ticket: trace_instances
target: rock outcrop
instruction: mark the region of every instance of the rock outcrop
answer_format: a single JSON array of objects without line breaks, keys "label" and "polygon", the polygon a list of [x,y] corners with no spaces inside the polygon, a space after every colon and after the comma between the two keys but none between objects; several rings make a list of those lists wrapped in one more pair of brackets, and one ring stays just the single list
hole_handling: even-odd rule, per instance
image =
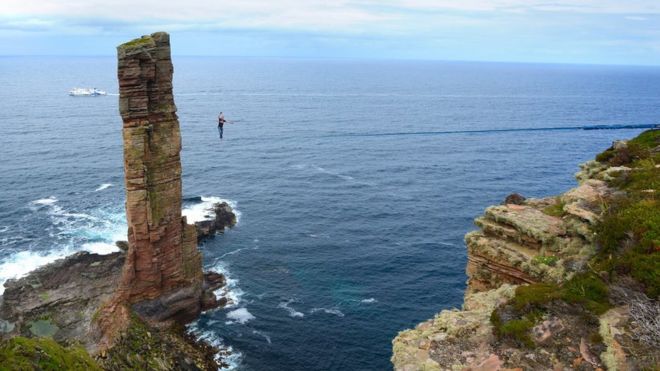
[{"label": "rock outcrop", "polygon": [[96,312],[103,302],[111,299],[117,286],[124,261],[124,255],[120,253],[100,255],[81,252],[42,267],[19,279],[9,280],[5,283],[5,289],[0,307],[0,323],[4,323],[4,331],[0,330],[0,337],[25,336],[49,336],[59,341],[77,342],[92,347],[89,331]]},{"label": "rock outcrop", "polygon": [[205,239],[212,238],[218,233],[222,233],[226,228],[230,228],[236,225],[237,221],[236,215],[230,205],[224,201],[213,205],[212,214],[213,215],[212,219],[195,222],[197,233],[198,242],[203,242]]},{"label": "rock outcrop", "polygon": [[[396,370],[531,370],[542,369],[565,370],[577,369],[584,370],[631,370],[659,364],[660,354],[654,342],[658,342],[657,315],[660,311],[657,301],[646,297],[639,289],[640,285],[626,276],[613,281],[611,272],[595,271],[591,264],[597,256],[598,225],[605,218],[610,202],[619,202],[629,196],[627,192],[612,185],[614,179],[638,170],[599,161],[590,161],[580,166],[582,170],[575,175],[579,183],[577,187],[559,196],[539,199],[527,199],[517,194],[510,195],[502,205],[489,207],[475,222],[479,229],[465,235],[468,257],[467,271],[468,281],[462,310],[444,310],[433,319],[419,324],[416,328],[400,332],[393,342],[392,362]],[[640,140],[652,147],[652,138],[659,142],[657,131]],[[603,268],[613,264],[611,255],[598,260]],[[607,151],[622,151],[620,142]],[[641,190],[652,196],[655,191]]]},{"label": "rock outcrop", "polygon": [[481,229],[468,233],[465,237],[468,253],[468,293],[497,288],[503,283],[518,284],[541,282],[560,283],[570,278],[575,272],[583,270],[587,261],[594,253],[592,228],[599,219],[602,200],[615,193],[604,181],[595,179],[585,179],[579,186],[560,196],[540,199],[531,199],[489,207],[482,216],[475,219],[475,224]]},{"label": "rock outcrop", "polygon": [[182,194],[180,151],[181,147],[180,130],[173,98],[172,85],[173,66],[171,62],[169,36],[165,33],[156,33],[118,46],[119,109],[123,120],[124,160],[129,248],[118,292],[122,299],[132,304],[134,309],[143,316],[160,322],[172,318],[193,318],[200,313],[203,279],[200,253],[197,248],[197,237],[195,227],[187,224],[181,214]]},{"label": "rock outcrop", "polygon": [[[181,325],[196,318],[202,311],[224,305],[212,292],[226,284],[223,276],[213,272],[203,273],[196,226],[188,224],[182,215],[181,152],[180,130],[172,93],[173,68],[170,57],[169,35],[160,32],[131,41],[118,47],[119,106],[123,124],[124,154],[128,241],[117,242],[120,252],[104,256],[82,252],[42,267],[20,279],[6,281],[4,294],[0,299],[0,340],[18,336],[33,337],[48,336],[63,344],[83,344],[104,369],[218,369],[214,356],[217,349],[187,337]],[[210,230],[214,231],[236,222],[232,210],[219,205]]]}]

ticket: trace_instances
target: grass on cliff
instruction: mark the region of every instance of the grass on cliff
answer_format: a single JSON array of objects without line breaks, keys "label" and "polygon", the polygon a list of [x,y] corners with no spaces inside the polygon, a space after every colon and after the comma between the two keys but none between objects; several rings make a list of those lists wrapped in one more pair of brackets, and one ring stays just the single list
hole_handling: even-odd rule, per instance
[{"label": "grass on cliff", "polygon": [[[586,310],[588,315],[596,315],[604,313],[611,307],[608,296],[608,287],[600,278],[591,273],[586,273],[575,276],[562,285],[540,283],[516,287],[515,295],[504,307],[496,308],[491,314],[490,321],[493,326],[495,335],[500,339],[507,339],[513,341],[520,346],[531,348],[535,345],[531,337],[531,330],[548,310],[553,302],[560,300],[570,304],[580,306]],[[502,312],[506,312],[508,320],[503,320]]]},{"label": "grass on cliff", "polygon": [[100,358],[99,362],[105,369],[120,370],[217,370],[221,366],[214,360],[215,352],[211,346],[203,343],[191,344],[195,340],[184,336],[185,329],[177,326],[171,329],[163,330],[152,328],[133,314],[127,331],[123,334],[114,347],[110,349],[104,358]]},{"label": "grass on cliff", "polygon": [[85,350],[81,347],[76,346],[64,347],[60,345],[51,338],[36,338],[14,337],[4,342],[0,343],[0,370],[53,370],[102,370]]},{"label": "grass on cliff", "polygon": [[142,36],[142,37],[134,39],[125,43],[120,45],[119,48],[131,48],[152,43],[153,41],[152,37],[150,36]]},{"label": "grass on cliff", "polygon": [[498,310],[494,310],[491,314],[490,319],[491,324],[494,326],[494,331],[496,336],[501,339],[506,338],[513,340],[519,345],[529,348],[534,348],[535,344],[530,335],[532,329],[535,321],[529,319],[525,317],[521,319],[515,319],[503,322]]},{"label": "grass on cliff", "polygon": [[551,255],[536,255],[532,260],[533,263],[539,265],[545,265],[553,267],[558,263],[559,257]]},{"label": "grass on cliff", "polygon": [[513,308],[517,312],[525,315],[537,310],[544,310],[545,305],[555,300],[561,300],[568,303],[580,305],[589,311],[595,314],[602,314],[610,308],[608,297],[608,287],[600,278],[591,273],[584,273],[573,277],[573,278],[561,285],[542,283],[520,286],[516,290],[515,295],[509,303]]},{"label": "grass on cliff", "polygon": [[627,199],[610,208],[597,228],[597,240],[599,247],[596,266],[601,270],[608,272],[612,279],[619,275],[627,275],[633,278],[643,286],[647,296],[657,299],[660,295],[660,203],[656,196],[652,194],[649,196],[636,199]]},{"label": "grass on cliff", "polygon": [[[518,287],[513,298],[506,304],[493,310],[490,319],[498,338],[512,341],[520,346],[535,347],[530,332],[540,318],[552,308],[554,302],[559,301],[581,307],[585,310],[585,318],[592,318],[605,312],[611,307],[609,300],[609,283],[619,275],[629,276],[642,285],[648,296],[655,299],[660,296],[660,183],[660,130],[650,130],[629,141],[625,147],[611,148],[597,156],[597,160],[610,166],[628,166],[632,171],[622,172],[608,183],[624,192],[605,202],[602,219],[595,228],[598,253],[590,263],[592,268],[587,272],[577,275],[561,285],[540,283]],[[563,206],[559,201],[544,210],[547,215],[562,216]],[[604,271],[610,275],[607,281],[595,273]],[[536,263],[546,263],[546,257],[535,257]]]},{"label": "grass on cliff", "polygon": [[566,214],[564,210],[565,202],[560,199],[562,198],[558,197],[557,197],[555,203],[544,208],[543,212],[548,215],[558,217],[562,217]]},{"label": "grass on cliff", "polygon": [[660,191],[660,130],[649,130],[630,140],[625,148],[615,149],[611,148],[599,155],[598,160],[613,165],[624,165],[630,167],[631,171],[621,173],[609,184],[625,191],[625,195],[619,196],[609,201],[601,222],[596,228],[596,240],[599,250],[594,264],[598,269],[608,272],[613,279],[620,275],[628,275],[641,284],[649,297],[657,299],[660,295],[660,202],[658,198]]},{"label": "grass on cliff", "polygon": [[628,141],[626,147],[617,149],[610,148],[596,156],[596,161],[613,166],[629,166],[637,161],[647,159],[652,159],[657,162],[660,161],[660,153],[653,151],[660,143],[660,130],[647,130],[632,140]]}]

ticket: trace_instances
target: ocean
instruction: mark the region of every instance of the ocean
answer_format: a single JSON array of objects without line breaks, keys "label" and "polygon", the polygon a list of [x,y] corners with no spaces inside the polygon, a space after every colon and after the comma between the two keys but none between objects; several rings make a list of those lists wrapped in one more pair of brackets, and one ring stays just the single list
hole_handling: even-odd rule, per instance
[{"label": "ocean", "polygon": [[[433,317],[440,310],[461,305],[466,280],[464,234],[474,228],[473,221],[488,205],[499,203],[512,191],[532,198],[556,194],[574,186],[578,165],[608,147],[614,139],[636,136],[641,129],[583,130],[579,127],[598,125],[647,125],[660,123],[660,68],[636,67],[449,62],[175,57],[174,89],[183,138],[183,181],[186,200],[202,196],[203,203],[186,202],[186,213],[190,219],[202,217],[204,206],[221,199],[230,201],[240,214],[238,226],[202,245],[205,267],[226,273],[231,306],[206,313],[190,327],[200,336],[234,350],[229,363],[238,370],[390,370],[391,341],[397,332]],[[115,58],[4,57],[0,59],[0,271],[0,283],[78,250],[107,253],[115,250],[114,241],[125,238],[121,120],[118,113]],[[66,92],[77,85],[108,90],[109,96],[91,98],[69,97]],[[226,124],[224,140],[218,138],[215,119],[221,110],[234,124]]]}]

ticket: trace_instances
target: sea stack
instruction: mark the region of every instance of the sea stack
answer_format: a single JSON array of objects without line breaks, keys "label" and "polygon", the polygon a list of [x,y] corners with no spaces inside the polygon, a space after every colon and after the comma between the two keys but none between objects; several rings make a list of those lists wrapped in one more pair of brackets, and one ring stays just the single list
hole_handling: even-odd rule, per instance
[{"label": "sea stack", "polygon": [[203,276],[200,253],[197,248],[197,237],[195,227],[187,224],[181,212],[182,198],[181,165],[180,159],[181,143],[180,131],[172,90],[173,66],[171,60],[169,35],[163,31],[122,44],[117,48],[118,56],[119,108],[123,123],[124,160],[126,195],[126,209],[129,245],[118,294],[131,305],[143,318],[158,321],[180,318],[194,318],[201,310]]}]

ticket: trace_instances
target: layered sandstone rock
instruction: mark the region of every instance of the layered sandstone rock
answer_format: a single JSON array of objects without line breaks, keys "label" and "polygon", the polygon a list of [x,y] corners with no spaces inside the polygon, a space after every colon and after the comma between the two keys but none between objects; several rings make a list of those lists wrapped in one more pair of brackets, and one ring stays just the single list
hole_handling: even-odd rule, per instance
[{"label": "layered sandstone rock", "polygon": [[[116,243],[122,251],[104,256],[81,252],[42,267],[19,279],[6,281],[4,295],[0,297],[0,341],[16,336],[37,337],[48,336],[61,343],[81,344],[96,356],[102,367],[108,369],[219,369],[214,358],[218,350],[209,345],[198,342],[185,335],[182,327],[170,325],[192,321],[201,311],[224,305],[212,292],[225,285],[224,276],[213,272],[203,273],[195,226],[187,224],[181,212],[182,199],[181,192],[180,133],[172,92],[172,64],[170,58],[169,36],[164,33],[156,33],[118,46],[118,72],[120,91],[120,111],[123,121],[124,154],[128,240]],[[214,223],[215,230],[236,221],[232,210],[218,206]]]},{"label": "layered sandstone rock", "polygon": [[489,207],[482,216],[475,219],[475,224],[481,229],[468,233],[465,237],[468,253],[468,292],[476,292],[499,287],[502,283],[521,284],[540,282],[558,283],[569,279],[574,273],[583,269],[587,261],[594,253],[592,226],[599,220],[599,215],[602,211],[602,200],[608,197],[614,192],[604,181],[596,179],[584,179],[579,186],[559,196],[541,199],[527,199],[514,204],[507,204]]},{"label": "layered sandstone rock", "polygon": [[169,36],[165,33],[156,33],[132,41],[118,47],[119,108],[123,121],[124,159],[129,247],[118,293],[141,314],[157,321],[178,317],[190,317],[199,314],[203,279],[200,253],[197,248],[197,237],[195,227],[187,224],[181,214],[182,192],[180,152],[181,148],[180,132],[172,90],[173,67],[170,56]]},{"label": "layered sandstone rock", "polygon": [[542,350],[511,346],[497,339],[491,319],[493,310],[507,303],[513,296],[517,285],[540,282],[553,283],[565,282],[578,272],[586,270],[586,264],[595,251],[593,227],[603,211],[602,202],[615,191],[604,182],[610,169],[595,163],[587,163],[576,176],[580,182],[577,187],[559,196],[540,199],[526,199],[520,196],[508,197],[504,204],[490,207],[474,223],[480,228],[464,236],[468,252],[468,285],[462,310],[445,310],[431,320],[422,323],[414,329],[403,331],[394,339],[392,361],[396,370],[472,370],[549,369],[564,370],[575,369],[594,370],[601,366],[594,354],[599,354],[603,345],[594,346],[586,340],[594,329],[585,324],[582,312],[574,307],[557,305],[553,315],[543,316],[532,332],[534,340]]}]

